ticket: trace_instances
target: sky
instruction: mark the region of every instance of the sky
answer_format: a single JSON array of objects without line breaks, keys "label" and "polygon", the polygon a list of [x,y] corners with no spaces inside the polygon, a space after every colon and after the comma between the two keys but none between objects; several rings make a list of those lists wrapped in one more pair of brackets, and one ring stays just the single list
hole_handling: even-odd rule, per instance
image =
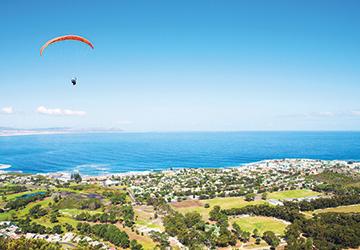
[{"label": "sky", "polygon": [[[119,128],[128,131],[226,131],[249,130],[360,130],[360,25],[360,1],[309,0],[299,1],[269,1],[265,0],[219,1],[208,0],[152,1],[123,0],[119,1],[35,1],[1,0],[0,8],[0,127],[33,128],[58,127],[87,128]],[[41,57],[38,50],[48,39],[65,34],[76,34],[88,38],[95,46],[94,50],[79,42],[69,41],[50,45]],[[77,77],[78,85],[73,87],[70,81],[72,77]]]}]

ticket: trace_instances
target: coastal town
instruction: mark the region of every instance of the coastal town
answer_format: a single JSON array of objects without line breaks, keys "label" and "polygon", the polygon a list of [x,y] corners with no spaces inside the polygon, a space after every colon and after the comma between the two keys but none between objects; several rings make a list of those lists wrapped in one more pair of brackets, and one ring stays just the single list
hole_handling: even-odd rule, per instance
[{"label": "coastal town", "polygon": [[147,1],[117,0],[103,1],[70,0],[50,1],[0,0],[1,45],[0,52],[0,250],[360,250],[360,19],[360,0],[276,1],[207,1]]},{"label": "coastal town", "polygon": [[[82,176],[80,172],[66,173],[30,174],[8,172],[5,166],[0,175],[0,246],[7,244],[37,244],[45,249],[299,249],[343,249],[360,247],[360,238],[359,231],[348,231],[347,224],[360,228],[360,162],[301,159],[280,159],[276,160],[266,160],[238,167],[215,169],[189,168],[147,172],[113,174],[101,176]],[[334,216],[341,217],[346,223],[332,221]],[[327,232],[315,233],[327,228]],[[353,240],[348,240],[350,233]]]}]

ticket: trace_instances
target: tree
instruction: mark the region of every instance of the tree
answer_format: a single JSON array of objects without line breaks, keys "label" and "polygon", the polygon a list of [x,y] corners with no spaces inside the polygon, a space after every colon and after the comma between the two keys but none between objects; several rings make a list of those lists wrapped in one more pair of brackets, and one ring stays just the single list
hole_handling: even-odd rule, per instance
[{"label": "tree", "polygon": [[220,206],[217,205],[210,211],[209,215],[209,219],[215,221],[217,221],[219,217],[219,213],[220,215],[221,210]]},{"label": "tree", "polygon": [[55,195],[54,198],[54,202],[57,203],[58,203],[60,199],[59,195]]},{"label": "tree", "polygon": [[313,248],[313,239],[310,237],[309,239],[308,237],[305,243],[305,250],[312,250]]},{"label": "tree", "polygon": [[216,243],[217,246],[221,247],[225,247],[229,245],[235,245],[236,243],[236,236],[232,234],[231,233],[227,228],[226,226],[220,226],[219,235],[217,238]]},{"label": "tree", "polygon": [[305,242],[303,238],[301,236],[300,238],[301,230],[297,220],[295,222],[288,226],[285,234],[285,238],[287,243],[287,249],[292,250],[301,250],[305,249]]},{"label": "tree", "polygon": [[204,227],[204,221],[202,219],[201,215],[197,212],[190,212],[185,214],[185,223],[188,228],[194,227],[199,228]]},{"label": "tree", "polygon": [[151,231],[150,234],[151,239],[155,242],[158,243],[158,247],[161,249],[165,249],[169,247],[170,245],[169,241],[169,237],[166,233],[154,231]]},{"label": "tree", "polygon": [[140,244],[135,240],[131,240],[130,245],[130,249],[133,250],[143,250],[143,246]]},{"label": "tree", "polygon": [[38,204],[36,205],[29,210],[29,215],[35,218],[39,218],[47,214],[47,211],[46,210],[41,208],[41,205]]},{"label": "tree", "polygon": [[112,195],[111,194],[110,199],[112,203],[113,204],[124,204],[126,201],[126,193],[111,193]]},{"label": "tree", "polygon": [[198,230],[194,228],[188,228],[185,230],[180,231],[178,235],[177,236],[180,242],[187,246],[191,249],[199,249],[203,243],[204,241],[203,232],[202,230]]},{"label": "tree", "polygon": [[[124,232],[118,229],[115,225],[109,224],[97,224],[93,226],[88,225],[90,226],[90,230],[86,233],[92,233],[92,234],[112,243],[117,246],[119,246],[123,248],[128,248],[130,245],[130,243],[128,235]],[[83,225],[79,226],[78,224],[78,226],[81,231],[84,231],[85,227],[84,229],[84,224],[88,224],[86,223],[82,223]]]},{"label": "tree", "polygon": [[108,215],[106,213],[102,213],[99,218],[100,222],[102,222],[103,223],[108,221]]},{"label": "tree", "polygon": [[253,201],[255,198],[255,194],[253,193],[249,193],[245,195],[245,201]]},{"label": "tree", "polygon": [[125,225],[125,226],[130,227],[134,224],[134,218],[135,214],[132,206],[130,205],[122,205],[121,208],[121,212]]},{"label": "tree", "polygon": [[63,233],[62,229],[60,225],[55,225],[53,228],[52,232],[55,234],[62,234]]},{"label": "tree", "polygon": [[52,213],[50,217],[50,222],[53,223],[57,223],[58,221],[57,217],[57,213]]},{"label": "tree", "polygon": [[66,230],[69,232],[73,231],[74,229],[72,225],[67,223],[65,225]]},{"label": "tree", "polygon": [[235,221],[232,225],[232,226],[234,233],[239,240],[243,232],[240,227]]},{"label": "tree", "polygon": [[217,236],[216,227],[210,227],[209,229],[205,231],[205,234],[204,243],[208,248],[209,249],[215,249],[216,247]]},{"label": "tree", "polygon": [[71,180],[73,180],[77,183],[80,183],[82,180],[81,176],[79,172],[74,172],[76,173],[72,173],[71,176]]},{"label": "tree", "polygon": [[264,192],[264,194],[263,192],[261,196],[262,200],[266,200],[268,195],[267,192]]},{"label": "tree", "polygon": [[250,232],[244,231],[243,231],[241,235],[241,237],[242,241],[247,242],[249,241],[251,236]]},{"label": "tree", "polygon": [[274,249],[280,244],[280,240],[279,239],[275,234],[275,233],[271,231],[267,231],[263,233],[263,237],[262,237],[264,241],[268,244]]},{"label": "tree", "polygon": [[182,230],[186,230],[186,225],[184,221],[184,216],[181,214],[177,212],[170,214],[164,217],[163,221],[165,229],[165,232],[171,236],[175,236]]},{"label": "tree", "polygon": [[255,238],[259,237],[259,232],[257,228],[256,227],[253,231],[253,237]]}]

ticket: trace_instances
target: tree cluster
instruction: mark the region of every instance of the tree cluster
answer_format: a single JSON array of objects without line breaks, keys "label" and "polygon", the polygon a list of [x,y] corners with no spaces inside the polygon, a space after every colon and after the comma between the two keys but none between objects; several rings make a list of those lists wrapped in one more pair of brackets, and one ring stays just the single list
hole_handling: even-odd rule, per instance
[{"label": "tree cluster", "polygon": [[52,250],[58,250],[62,249],[59,243],[51,243],[44,240],[36,239],[27,239],[23,237],[16,239],[1,237],[0,238],[0,249],[3,250],[20,250],[31,249]]},{"label": "tree cluster", "polygon": [[38,204],[36,205],[29,210],[29,214],[30,216],[35,218],[39,218],[47,214],[47,210],[43,208],[42,208],[40,204]]},{"label": "tree cluster", "polygon": [[151,231],[150,234],[151,239],[155,242],[156,242],[158,247],[161,249],[168,249],[166,248],[170,247],[169,237],[168,234],[161,232],[155,231]]},{"label": "tree cluster", "polygon": [[101,203],[98,199],[94,198],[88,198],[90,199],[85,199],[80,202],[80,209],[86,209],[95,210],[101,207]]},{"label": "tree cluster", "polygon": [[325,214],[320,214],[309,220],[303,221],[299,221],[298,224],[303,234],[303,236],[307,237],[312,238],[314,244],[317,249],[334,249],[357,248],[360,246],[360,214],[327,213],[323,213]]},{"label": "tree cluster", "polygon": [[271,231],[267,231],[265,232],[264,232],[262,237],[265,242],[269,245],[270,245],[272,249],[275,249],[280,243],[280,239],[274,234],[275,233]]},{"label": "tree cluster", "polygon": [[298,209],[294,208],[295,207],[283,206],[274,206],[264,205],[260,204],[262,205],[252,205],[240,208],[234,208],[223,210],[221,211],[227,215],[235,216],[236,215],[246,214],[253,215],[262,216],[273,217],[284,220],[292,222],[296,220],[303,220],[305,216],[301,214]]},{"label": "tree cluster", "polygon": [[5,208],[10,209],[17,209],[25,207],[28,204],[35,201],[44,199],[47,195],[46,193],[39,193],[37,194],[31,195],[17,198],[17,199],[10,201],[5,205]]},{"label": "tree cluster", "polygon": [[112,192],[107,191],[103,193],[104,196],[108,198],[109,198],[113,205],[114,204],[125,204],[126,202],[126,193]]},{"label": "tree cluster", "polygon": [[87,212],[83,212],[75,216],[75,219],[81,221],[95,222],[108,223],[114,223],[118,222],[118,220],[114,213],[101,213],[91,214]]},{"label": "tree cluster", "polygon": [[6,195],[7,194],[11,194],[18,193],[22,192],[27,191],[27,187],[25,186],[13,185],[15,186],[10,185],[8,186],[4,186],[0,188],[0,194]]},{"label": "tree cluster", "polygon": [[[191,249],[199,249],[205,246],[208,248],[220,247],[224,247],[236,244],[236,237],[228,229],[228,223],[226,214],[220,215],[216,215],[216,212],[213,212],[213,219],[216,219],[217,221],[216,225],[207,225],[203,220],[200,214],[196,212],[191,212],[184,215],[177,212],[173,212],[166,216],[165,216],[163,220],[165,228],[165,232],[171,236],[176,236],[180,242]],[[215,208],[217,212],[221,213],[219,209]]]},{"label": "tree cluster", "polygon": [[50,227],[46,227],[42,225],[35,222],[30,222],[32,221],[28,218],[27,218],[23,220],[19,220],[17,223],[17,225],[20,229],[22,233],[28,233],[47,234],[59,234],[63,233],[62,229],[60,225],[56,225],[52,228]]},{"label": "tree cluster", "polygon": [[249,232],[245,231],[242,230],[239,225],[235,222],[232,224],[233,232],[236,236],[239,239],[244,242],[248,242],[250,240],[250,236],[251,236]]},{"label": "tree cluster", "polygon": [[81,233],[87,235],[94,235],[102,239],[110,242],[119,247],[126,248],[130,247],[130,243],[128,235],[124,232],[119,229],[114,225],[110,224],[98,224],[91,226],[90,224],[86,223],[79,223],[77,226],[77,230]]},{"label": "tree cluster", "polygon": [[120,209],[121,215],[124,222],[125,226],[130,227],[134,224],[134,220],[135,214],[132,206],[130,205],[122,205]]},{"label": "tree cluster", "polygon": [[360,197],[359,193],[354,195],[346,195],[330,197],[319,198],[314,200],[309,201],[289,202],[284,202],[285,205],[290,207],[294,207],[301,210],[302,211],[310,211],[318,209],[334,207],[342,206],[346,205],[359,204],[360,202]]}]

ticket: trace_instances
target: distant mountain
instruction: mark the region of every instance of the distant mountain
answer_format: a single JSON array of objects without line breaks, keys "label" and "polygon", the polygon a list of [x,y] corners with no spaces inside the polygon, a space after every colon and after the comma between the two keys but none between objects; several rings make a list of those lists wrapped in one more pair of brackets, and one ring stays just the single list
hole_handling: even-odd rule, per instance
[{"label": "distant mountain", "polygon": [[56,134],[77,133],[97,133],[118,132],[122,132],[123,130],[116,128],[88,128],[78,129],[66,127],[61,127],[39,128],[34,128],[28,129],[18,128],[4,127],[0,127],[0,136],[15,136],[26,135],[47,134]]},{"label": "distant mountain", "polygon": [[39,131],[48,130],[46,131],[53,130],[67,130],[72,128],[66,127],[58,127],[42,128],[22,128],[6,127],[0,127],[0,131],[5,130],[11,130],[9,131],[18,130],[30,130],[37,131],[41,130]]}]

